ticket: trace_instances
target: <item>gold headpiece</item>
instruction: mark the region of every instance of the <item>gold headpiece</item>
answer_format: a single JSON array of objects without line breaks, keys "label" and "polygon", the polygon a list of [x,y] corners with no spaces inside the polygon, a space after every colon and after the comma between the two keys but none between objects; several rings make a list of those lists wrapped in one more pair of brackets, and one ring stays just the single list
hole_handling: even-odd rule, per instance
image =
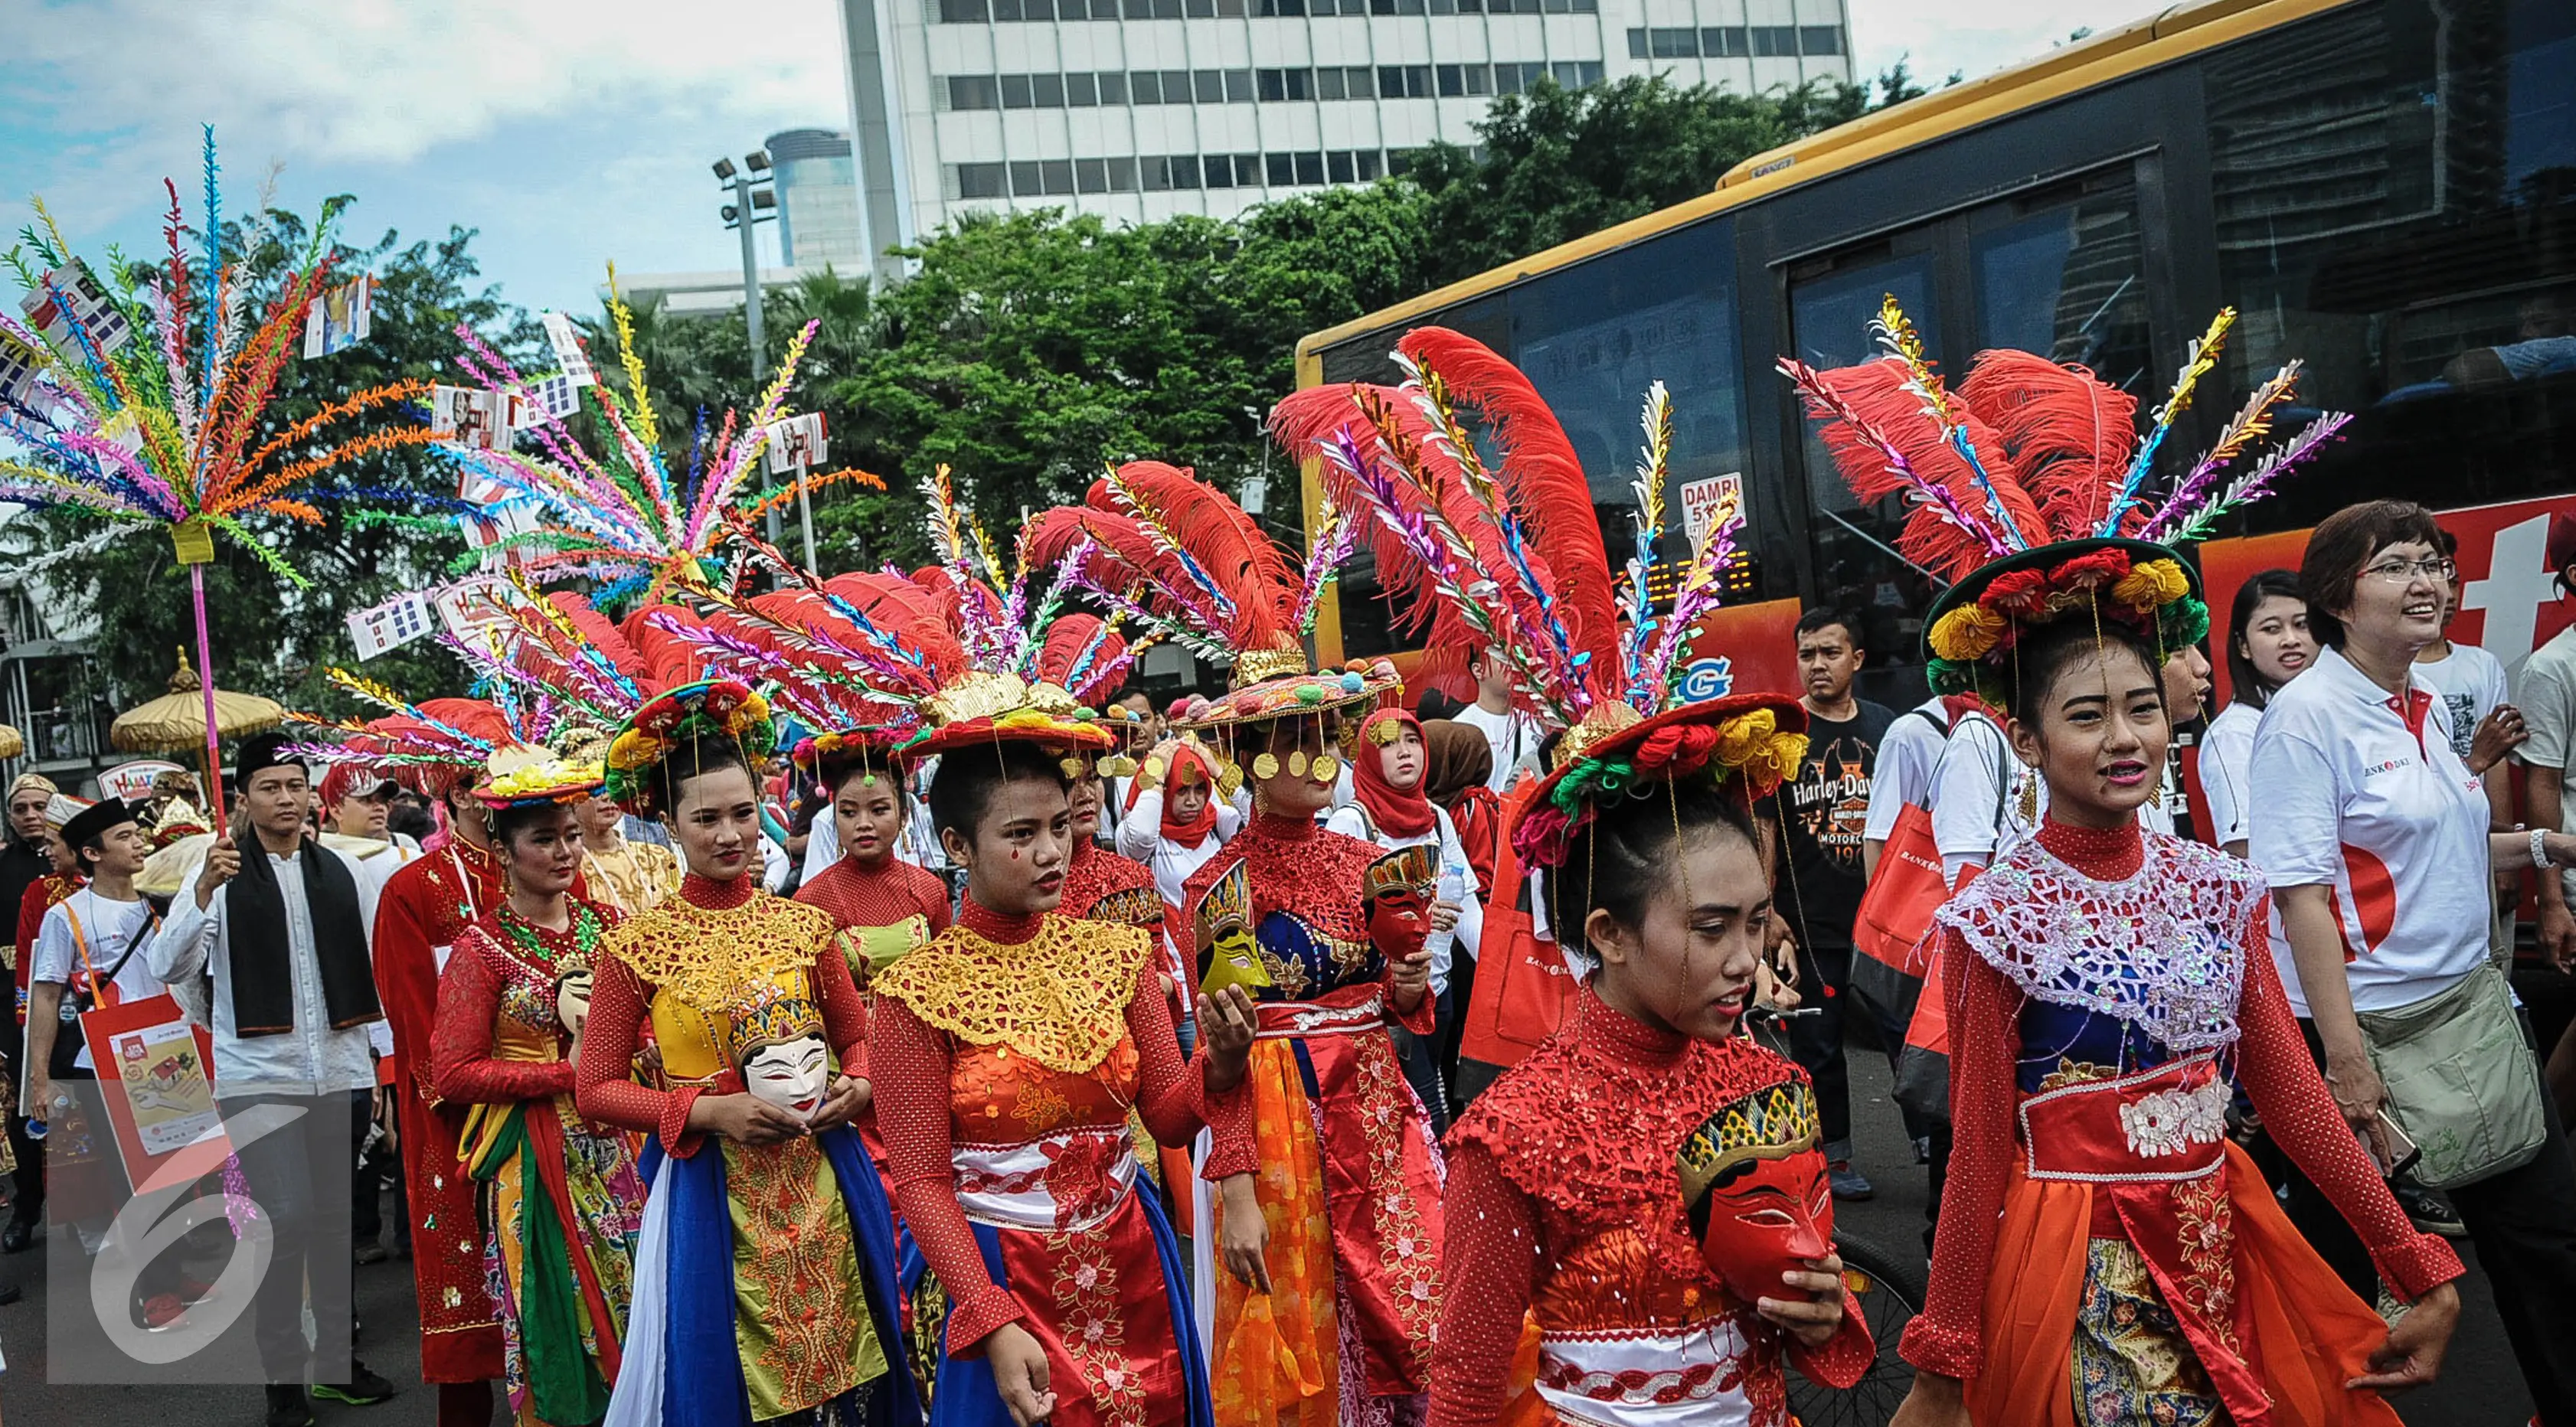
[{"label": "gold headpiece", "polygon": [[750,1006],[736,1009],[731,1019],[732,1051],[737,1064],[759,1048],[823,1034],[824,1025],[818,1006],[803,994],[763,988]]},{"label": "gold headpiece", "polygon": [[1678,1151],[1677,1166],[1686,1201],[1696,1199],[1729,1168],[1749,1160],[1784,1159],[1820,1144],[1820,1122],[1812,1087],[1802,1080],[1781,1083],[1753,1093],[1723,1108],[1693,1131]]},{"label": "gold headpiece", "polygon": [[978,670],[968,673],[952,685],[922,703],[928,721],[936,725],[955,723],[981,718],[995,718],[1024,709],[1070,717],[1079,707],[1070,694],[1057,686],[1042,682],[1032,684],[1013,674]]},{"label": "gold headpiece", "polygon": [[1601,740],[1643,721],[1643,716],[1625,702],[1605,700],[1598,703],[1578,722],[1566,730],[1557,744],[1552,760],[1555,771],[1562,771],[1583,757],[1590,747]]},{"label": "gold headpiece", "polygon": [[1394,850],[1372,862],[1363,874],[1362,891],[1364,901],[1386,893],[1402,890],[1429,890],[1436,887],[1439,871],[1434,844],[1421,843]]},{"label": "gold headpiece", "polygon": [[1246,651],[1237,656],[1229,680],[1229,689],[1238,690],[1273,679],[1298,676],[1310,672],[1304,651],[1300,648]]}]

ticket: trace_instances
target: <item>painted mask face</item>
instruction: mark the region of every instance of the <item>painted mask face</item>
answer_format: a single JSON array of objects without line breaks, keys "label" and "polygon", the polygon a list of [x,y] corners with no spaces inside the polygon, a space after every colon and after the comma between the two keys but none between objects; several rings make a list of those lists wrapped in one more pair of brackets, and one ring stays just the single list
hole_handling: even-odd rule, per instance
[{"label": "painted mask face", "polygon": [[821,1036],[811,1034],[784,1041],[760,1045],[753,1050],[742,1066],[747,1091],[802,1120],[810,1119],[823,1102],[830,1072],[828,1056]]},{"label": "painted mask face", "polygon": [[1738,1300],[1748,1304],[1783,1293],[1782,1275],[1830,1252],[1833,1229],[1831,1196],[1812,1089],[1801,1082],[1770,1086],[1718,1110],[1685,1140],[1676,1159],[1690,1224],[1706,1262]]},{"label": "painted mask face", "polygon": [[590,1002],[593,977],[589,970],[568,973],[556,985],[556,1003],[559,1019],[567,1034],[578,1036],[585,1021]]},{"label": "painted mask face", "polygon": [[1249,923],[1250,905],[1247,870],[1239,862],[1203,897],[1199,914],[1201,939],[1200,990],[1211,997],[1229,985],[1239,985],[1252,992],[1273,984],[1259,955]]}]

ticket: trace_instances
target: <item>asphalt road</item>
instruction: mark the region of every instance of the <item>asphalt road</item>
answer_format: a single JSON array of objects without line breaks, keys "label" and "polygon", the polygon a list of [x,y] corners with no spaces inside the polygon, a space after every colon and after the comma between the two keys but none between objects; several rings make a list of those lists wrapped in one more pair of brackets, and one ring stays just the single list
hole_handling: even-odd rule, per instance
[{"label": "asphalt road", "polygon": [[[264,1405],[257,1387],[57,1386],[45,1381],[43,1253],[32,1252],[0,1259],[0,1283],[17,1282],[26,1290],[22,1302],[0,1309],[0,1346],[8,1365],[0,1379],[0,1422],[9,1427],[258,1427]],[[2465,1240],[2458,1245],[2471,1270],[2463,1285],[2463,1317],[2440,1383],[2398,1402],[2399,1415],[2412,1427],[2521,1427],[2532,1411],[2498,1324],[2486,1280]],[[416,1319],[409,1263],[390,1260],[355,1270],[356,1301],[364,1328],[358,1352],[364,1362],[402,1387],[393,1400],[365,1409],[316,1402],[317,1427],[435,1427],[436,1393],[418,1382]],[[1893,1105],[1886,1099],[1887,1073],[1883,1059],[1854,1053],[1855,1136],[1864,1149],[1860,1167],[1877,1183],[1875,1199],[1838,1208],[1841,1226],[1892,1251],[1919,1245],[1926,1192],[1924,1172],[1912,1164]]]}]

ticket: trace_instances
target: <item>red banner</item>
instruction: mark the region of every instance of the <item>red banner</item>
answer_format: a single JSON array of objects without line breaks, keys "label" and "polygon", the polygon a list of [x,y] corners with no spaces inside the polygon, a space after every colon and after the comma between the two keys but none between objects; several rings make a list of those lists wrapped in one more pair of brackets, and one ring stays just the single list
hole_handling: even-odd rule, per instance
[{"label": "red banner", "polygon": [[[2558,600],[2544,550],[2551,515],[2576,512],[2576,494],[2435,513],[2438,524],[2457,538],[2462,610],[2448,632],[2453,640],[2487,649],[2514,675],[2531,652],[2576,620],[2576,601]],[[2232,633],[2228,622],[2237,588],[2254,573],[2276,567],[2297,571],[2310,532],[2301,530],[2202,545],[2200,559],[2212,620],[2211,649],[2217,684],[2216,708],[2230,699],[2226,652]]]}]

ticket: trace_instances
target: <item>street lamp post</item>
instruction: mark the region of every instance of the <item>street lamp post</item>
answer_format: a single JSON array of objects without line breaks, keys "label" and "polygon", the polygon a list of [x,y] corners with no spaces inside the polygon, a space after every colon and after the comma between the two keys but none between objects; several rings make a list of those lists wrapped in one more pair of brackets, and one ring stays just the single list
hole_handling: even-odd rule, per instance
[{"label": "street lamp post", "polygon": [[[720,209],[727,226],[740,234],[747,334],[750,351],[753,392],[761,389],[766,373],[762,293],[758,273],[754,230],[757,223],[776,220],[776,194],[769,184],[770,160],[765,150],[755,150],[744,157],[744,169],[738,170],[730,158],[719,158],[712,167],[716,178],[731,189],[734,201]],[[773,507],[766,515],[766,536],[773,547],[782,540],[779,510]],[[814,564],[810,517],[806,515],[805,558],[809,570]],[[766,461],[762,462],[761,487],[765,498],[771,485]],[[804,492],[799,489],[800,514],[804,514]]]}]

